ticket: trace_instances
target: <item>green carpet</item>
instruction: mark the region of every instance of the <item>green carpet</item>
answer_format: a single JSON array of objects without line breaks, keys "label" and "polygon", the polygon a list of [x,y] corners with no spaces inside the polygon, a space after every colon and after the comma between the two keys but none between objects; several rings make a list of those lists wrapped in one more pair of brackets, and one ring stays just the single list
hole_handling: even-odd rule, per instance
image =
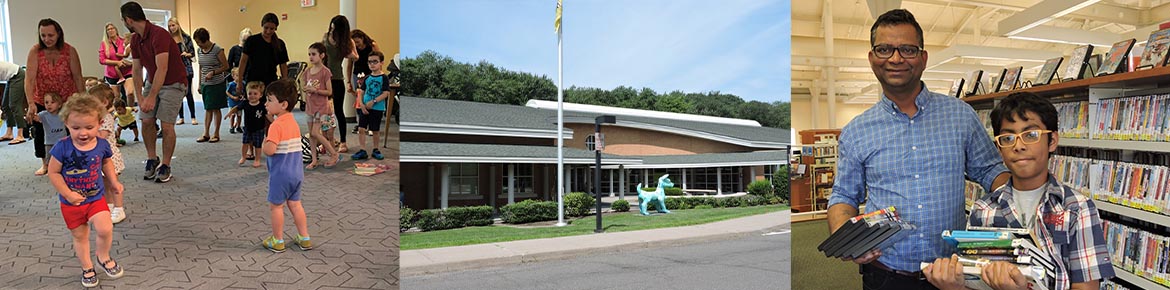
[{"label": "green carpet", "polygon": [[824,254],[815,248],[829,236],[827,220],[816,220],[812,221],[792,223],[792,284],[792,289],[823,289],[842,290],[861,289],[861,277],[858,273],[858,266],[853,263],[831,258],[826,258]]}]

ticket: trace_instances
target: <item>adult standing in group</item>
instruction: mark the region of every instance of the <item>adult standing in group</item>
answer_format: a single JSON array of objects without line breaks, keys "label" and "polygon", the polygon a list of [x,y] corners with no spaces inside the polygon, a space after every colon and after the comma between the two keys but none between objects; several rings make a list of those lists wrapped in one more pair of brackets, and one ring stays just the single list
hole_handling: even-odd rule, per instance
[{"label": "adult standing in group", "polygon": [[909,234],[911,238],[899,240],[891,248],[872,251],[852,261],[861,265],[862,279],[866,289],[935,289],[920,270],[920,263],[951,256],[954,249],[941,239],[942,230],[965,229],[964,200],[964,176],[978,183],[989,192],[1006,182],[1010,177],[995,146],[972,108],[963,101],[927,90],[921,79],[928,57],[924,45],[922,29],[907,10],[895,9],[880,15],[871,28],[871,49],[867,55],[873,71],[883,90],[878,103],[847,124],[840,134],[838,170],[828,208],[829,232],[835,232],[850,218],[858,215],[858,206],[864,202],[868,212],[894,206],[904,220],[916,226]]},{"label": "adult standing in group", "polygon": [[[229,68],[226,57],[221,47],[210,41],[209,32],[203,28],[199,28],[194,33],[195,40],[199,47],[198,54],[198,59],[200,66],[200,90],[203,100],[205,111],[205,126],[203,136],[196,141],[215,143],[220,140],[221,109],[227,106],[227,87],[226,82]],[[215,126],[214,135],[209,137],[211,125],[214,121]]]},{"label": "adult standing in group", "polygon": [[[360,29],[355,29],[351,31],[351,38],[354,42],[354,44],[357,55],[357,59],[350,59],[348,64],[351,70],[347,72],[346,78],[351,82],[346,87],[347,93],[356,95],[355,89],[357,89],[359,83],[363,82],[365,76],[369,75],[371,71],[367,63],[370,53],[374,51],[380,51],[375,41]],[[357,133],[356,126],[353,133]],[[361,114],[360,110],[356,113]],[[339,151],[343,153],[348,151]]]},{"label": "adult standing in group", "polygon": [[132,90],[132,82],[127,82],[132,76],[131,70],[132,64],[128,58],[129,52],[126,48],[125,41],[119,33],[116,26],[112,23],[106,23],[102,42],[99,48],[99,63],[105,67],[104,76],[104,80],[114,91],[116,96],[120,96],[129,106],[133,106],[134,102],[127,94]]},{"label": "adult standing in group", "polygon": [[[39,21],[38,26],[39,41],[29,51],[27,61],[27,73],[30,77],[25,79],[25,93],[28,106],[25,120],[34,120],[31,127],[33,131],[35,156],[40,159],[46,156],[44,145],[46,141],[42,124],[35,121],[34,117],[38,112],[45,110],[44,101],[44,94],[51,93],[61,96],[63,104],[72,94],[84,91],[83,86],[80,60],[75,48],[65,42],[62,26],[53,19],[47,18]],[[43,166],[36,171],[36,175],[47,175],[47,169]],[[47,140],[54,143],[58,140]]]},{"label": "adult standing in group", "polygon": [[[135,33],[131,39],[131,48],[133,59],[134,92],[139,96],[140,116],[144,124],[162,124],[157,127],[153,125],[142,125],[142,129],[148,158],[145,169],[144,180],[154,179],[158,183],[168,182],[172,179],[171,168],[171,158],[174,152],[176,139],[174,124],[179,112],[184,95],[188,89],[182,68],[181,52],[177,44],[169,35],[168,31],[148,21],[139,3],[131,1],[121,5],[121,17],[127,27]],[[156,155],[156,131],[161,127],[162,133],[162,156]],[[146,78],[142,77],[143,68],[146,68]]]},{"label": "adult standing in group", "polygon": [[347,152],[346,136],[347,136],[344,107],[346,92],[344,79],[346,74],[342,73],[342,60],[356,60],[358,56],[353,39],[351,39],[349,23],[346,17],[342,15],[337,15],[331,19],[329,29],[323,40],[326,50],[326,66],[333,72],[331,80],[333,106],[335,116],[342,119],[338,124],[339,143],[336,149],[340,152]]},{"label": "adult standing in group", "polygon": [[[239,36],[239,42],[235,45],[230,48],[228,52],[227,57],[229,65],[229,70],[234,69],[239,67],[243,51],[243,46],[245,42],[252,34],[250,28],[245,27],[240,31]],[[236,81],[229,73],[228,82]]]},{"label": "adult standing in group", "polygon": [[[168,29],[173,40],[177,44],[181,51],[181,60],[186,69],[187,87],[190,88],[191,86],[194,73],[192,63],[195,51],[192,39],[181,27],[177,18],[172,17],[168,21]],[[185,96],[189,108],[192,121],[192,125],[198,125],[195,113],[195,104],[191,90],[188,89]],[[183,116],[185,110],[180,105],[179,110],[177,125],[181,125],[185,123]]]},{"label": "adult standing in group", "polygon": [[[2,97],[0,97],[0,108],[4,113],[4,122],[6,126],[6,131],[4,135],[0,137],[0,142],[9,141],[8,145],[16,145],[26,142],[25,135],[25,129],[27,124],[22,113],[27,109],[27,101],[24,90],[24,81],[26,74],[26,69],[19,65],[13,63],[0,61],[0,80],[7,80]],[[13,133],[13,128],[16,128],[15,136]]]},{"label": "adult standing in group", "polygon": [[[277,68],[281,77],[288,77],[288,51],[283,40],[278,38],[276,31],[280,21],[274,13],[267,13],[262,18],[261,24],[264,30],[260,33],[249,37],[244,44],[240,62],[242,73],[245,83],[259,81],[267,85],[277,80]],[[242,95],[244,91],[244,86],[237,86],[237,93]]]}]

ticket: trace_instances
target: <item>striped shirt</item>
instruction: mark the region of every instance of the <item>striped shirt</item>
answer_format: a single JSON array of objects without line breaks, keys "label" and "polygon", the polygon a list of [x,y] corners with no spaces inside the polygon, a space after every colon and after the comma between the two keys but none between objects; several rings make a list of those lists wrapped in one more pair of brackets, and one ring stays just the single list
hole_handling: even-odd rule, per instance
[{"label": "striped shirt", "polygon": [[204,78],[208,73],[221,68],[226,64],[220,62],[218,57],[221,52],[222,54],[222,48],[215,44],[212,44],[211,49],[206,52],[201,49],[197,49],[198,57],[198,61],[200,68],[200,73],[197,77],[201,85],[215,85],[224,83],[229,74],[228,70],[219,74],[214,76],[209,80]]},{"label": "striped shirt", "polygon": [[269,126],[265,142],[271,142],[277,145],[276,153],[266,159],[269,173],[269,190],[279,190],[289,188],[298,188],[304,177],[300,129],[291,112],[279,115]]},{"label": "striped shirt", "polygon": [[840,135],[838,169],[829,203],[830,206],[841,203],[855,207],[864,202],[868,211],[894,206],[904,220],[917,227],[889,248],[883,249],[879,261],[893,269],[912,272],[919,271],[921,262],[933,262],[936,258],[949,256],[954,250],[941,239],[941,231],[964,228],[964,175],[989,189],[997,175],[1006,171],[999,153],[971,107],[958,99],[931,92],[924,87],[914,100],[918,110],[913,118],[900,111],[894,103],[882,94],[880,101],[847,124]]},{"label": "striped shirt", "polygon": [[[1075,192],[1059,182],[1050,174],[1041,201],[1032,211],[1038,213],[1029,231],[1038,243],[1037,247],[1048,252],[1057,266],[1054,283],[1049,289],[1058,290],[1070,289],[1070,284],[1111,278],[1115,275],[1110,259],[1101,221],[1095,205],[1090,199]],[[968,223],[972,226],[983,226],[1023,228],[1023,224],[1016,218],[1018,210],[1013,203],[1013,192],[1010,180],[1006,186],[1001,187],[977,200],[972,208]]]}]

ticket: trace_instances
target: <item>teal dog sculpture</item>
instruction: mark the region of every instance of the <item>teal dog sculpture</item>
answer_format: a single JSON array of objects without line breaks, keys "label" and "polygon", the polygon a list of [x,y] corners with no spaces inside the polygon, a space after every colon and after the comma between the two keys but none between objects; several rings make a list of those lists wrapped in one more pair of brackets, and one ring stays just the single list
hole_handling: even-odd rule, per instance
[{"label": "teal dog sculpture", "polygon": [[658,179],[658,186],[655,191],[651,192],[643,191],[643,187],[640,182],[637,187],[639,200],[640,212],[644,215],[649,215],[647,208],[648,203],[657,201],[657,210],[661,213],[671,213],[667,209],[664,202],[666,198],[664,191],[664,188],[669,187],[673,187],[674,185],[668,177],[670,174],[665,174]]}]

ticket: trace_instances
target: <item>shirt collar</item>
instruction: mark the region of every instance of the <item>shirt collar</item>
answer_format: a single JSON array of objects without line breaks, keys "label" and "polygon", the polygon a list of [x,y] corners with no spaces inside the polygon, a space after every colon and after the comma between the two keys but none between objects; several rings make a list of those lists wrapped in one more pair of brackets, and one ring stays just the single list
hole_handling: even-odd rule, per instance
[{"label": "shirt collar", "polygon": [[[930,92],[923,82],[920,81],[921,91],[915,96],[915,104],[918,108],[919,113],[915,115],[921,114],[926,109],[930,102],[932,92]],[[892,113],[896,113],[901,112],[897,106],[893,101],[886,97],[884,91],[880,96],[878,104],[884,109]]]}]

